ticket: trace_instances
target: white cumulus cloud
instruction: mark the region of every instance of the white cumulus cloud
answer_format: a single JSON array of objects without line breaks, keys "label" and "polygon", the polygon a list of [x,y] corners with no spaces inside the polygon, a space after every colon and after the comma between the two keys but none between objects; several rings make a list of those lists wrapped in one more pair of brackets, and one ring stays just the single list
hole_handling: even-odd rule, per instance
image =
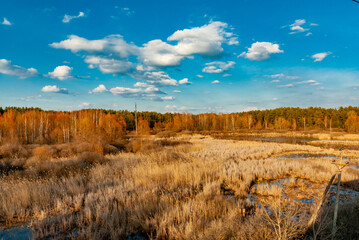
[{"label": "white cumulus cloud", "polygon": [[184,85],[189,85],[193,83],[191,82],[189,82],[188,78],[183,78],[185,79],[179,80],[179,84],[183,85],[186,84]]},{"label": "white cumulus cloud", "polygon": [[201,72],[210,73],[222,73],[230,68],[234,67],[235,63],[236,62],[230,61],[226,62],[218,61],[213,61],[215,62],[206,63],[207,66],[201,70],[203,71]]},{"label": "white cumulus cloud", "polygon": [[134,84],[134,87],[149,87],[150,85],[148,83],[142,82],[138,82]]},{"label": "white cumulus cloud", "polygon": [[303,25],[307,22],[306,21],[305,19],[296,19],[294,23],[290,25],[290,30],[292,31],[291,34],[294,34],[295,33],[308,31],[310,29],[305,29],[301,26]]},{"label": "white cumulus cloud", "polygon": [[214,84],[219,84],[221,82],[219,80],[215,80],[210,83]]},{"label": "white cumulus cloud", "polygon": [[178,84],[177,80],[176,80],[172,78],[166,73],[163,71],[160,71],[156,72],[145,72],[143,76],[148,83],[159,86],[177,86]]},{"label": "white cumulus cloud", "polygon": [[60,88],[55,85],[46,85],[48,86],[44,86],[41,90],[42,92],[49,93],[59,93],[68,94],[68,90],[65,88]]},{"label": "white cumulus cloud", "polygon": [[[110,35],[101,39],[90,40],[76,35],[70,35],[64,40],[50,44],[51,47],[59,49],[66,49],[81,55],[90,68],[95,68],[106,74],[124,74],[141,81],[135,84],[136,88],[145,88],[144,84],[155,87],[176,86],[179,84],[191,84],[188,80],[183,79],[178,81],[169,76],[165,71],[166,67],[179,66],[186,59],[193,59],[196,55],[200,55],[204,57],[212,57],[221,55],[224,51],[224,45],[238,45],[237,36],[233,33],[233,29],[227,23],[216,21],[199,27],[195,27],[176,31],[165,40],[155,39],[147,42],[140,46],[125,41],[122,35]],[[160,98],[151,95],[138,92],[137,95],[146,99],[161,100]],[[111,91],[124,96],[135,95],[128,90],[121,89],[126,92],[122,94],[118,88]],[[229,66],[220,64],[218,67],[228,69],[232,63],[228,62]],[[131,9],[121,9],[130,13]],[[156,93],[162,92],[159,88]],[[197,77],[203,77],[201,74]]]},{"label": "white cumulus cloud", "polygon": [[128,73],[131,68],[135,66],[134,65],[133,63],[126,60],[119,60],[114,58],[110,58],[99,56],[94,56],[90,55],[92,56],[88,56],[85,58],[85,62],[89,64],[89,68],[93,68],[97,67],[102,73],[119,74],[123,74]]},{"label": "white cumulus cloud", "polygon": [[175,46],[171,45],[160,40],[153,40],[143,45],[145,46],[142,48],[140,56],[144,64],[151,66],[165,67],[170,66],[175,66],[180,65],[181,61],[185,58],[185,55],[183,55],[179,54]]},{"label": "white cumulus cloud", "polygon": [[115,95],[128,94],[133,94],[140,93],[141,91],[141,89],[132,88],[120,87],[114,87],[116,88],[111,88],[110,91],[112,93]]},{"label": "white cumulus cloud", "polygon": [[169,41],[177,41],[176,49],[179,54],[186,55],[198,54],[206,56],[215,56],[223,52],[222,44],[234,45],[238,45],[238,41],[236,36],[231,32],[227,31],[228,27],[228,24],[220,21],[216,21],[200,27],[196,27],[189,29],[179,30],[166,39]]},{"label": "white cumulus cloud", "polygon": [[109,90],[104,86],[106,85],[101,84],[100,85],[89,92],[90,93],[101,93],[106,92]]},{"label": "white cumulus cloud", "polygon": [[258,61],[262,61],[267,59],[270,58],[271,54],[279,53],[283,53],[284,51],[279,49],[279,45],[278,44],[274,44],[270,42],[256,42],[251,45],[247,52],[243,52],[240,56],[248,59]]},{"label": "white cumulus cloud", "polygon": [[102,39],[96,40],[89,40],[85,38],[80,37],[76,35],[69,35],[68,39],[50,44],[51,47],[59,49],[65,49],[70,50],[73,52],[78,52],[83,51],[91,53],[101,53],[118,56],[120,58],[126,58],[132,55],[138,55],[139,48],[133,44],[129,44],[125,41],[121,35],[117,34],[118,35],[110,35]]},{"label": "white cumulus cloud", "polygon": [[71,76],[71,75],[73,68],[65,65],[63,65],[55,68],[53,72],[49,72],[48,75],[53,79],[66,80],[72,77]]},{"label": "white cumulus cloud", "polygon": [[310,32],[309,31],[311,30],[310,27],[317,26],[319,25],[315,23],[310,23],[309,25],[305,19],[298,19],[294,21],[294,23],[284,27],[289,27],[290,31],[289,34],[305,33],[306,32],[305,36],[309,36],[313,34]]}]

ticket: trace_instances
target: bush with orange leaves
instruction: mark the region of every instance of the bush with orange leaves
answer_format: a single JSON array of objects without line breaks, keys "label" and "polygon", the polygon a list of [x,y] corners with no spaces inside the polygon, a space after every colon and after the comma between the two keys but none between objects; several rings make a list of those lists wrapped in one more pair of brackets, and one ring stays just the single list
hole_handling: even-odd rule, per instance
[{"label": "bush with orange leaves", "polygon": [[54,153],[54,150],[50,147],[46,145],[42,146],[40,146],[33,149],[33,156],[27,160],[25,165],[27,165],[27,166],[39,164],[48,161],[50,161]]}]

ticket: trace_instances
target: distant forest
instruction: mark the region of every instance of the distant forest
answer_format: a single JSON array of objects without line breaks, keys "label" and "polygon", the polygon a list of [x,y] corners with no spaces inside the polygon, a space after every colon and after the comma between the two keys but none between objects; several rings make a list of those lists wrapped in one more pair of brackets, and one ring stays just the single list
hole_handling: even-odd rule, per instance
[{"label": "distant forest", "polygon": [[[137,134],[144,134],[157,133],[165,131],[238,131],[243,129],[256,130],[296,131],[301,130],[344,130],[351,133],[359,133],[359,107],[341,107],[337,109],[331,108],[327,109],[318,107],[300,108],[283,107],[275,109],[225,114],[205,113],[201,114],[179,113],[137,112]],[[135,112],[97,109],[89,109],[69,112],[65,111],[45,111],[38,108],[24,108],[8,107],[4,109],[0,107],[0,143],[7,141],[17,141],[24,144],[41,143],[65,143],[77,140],[84,141],[98,140],[113,143],[123,136],[136,129]]]}]

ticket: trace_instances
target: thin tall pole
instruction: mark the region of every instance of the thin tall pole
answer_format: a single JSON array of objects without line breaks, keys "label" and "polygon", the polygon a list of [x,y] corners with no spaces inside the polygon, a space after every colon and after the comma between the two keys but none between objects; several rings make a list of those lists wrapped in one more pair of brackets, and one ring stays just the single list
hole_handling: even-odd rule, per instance
[{"label": "thin tall pole", "polygon": [[135,124],[136,136],[138,134],[137,125],[137,105],[135,102]]},{"label": "thin tall pole", "polygon": [[319,211],[321,207],[321,206],[325,199],[328,191],[329,191],[330,187],[332,184],[336,175],[335,173],[331,178],[324,192],[321,200],[317,206],[316,207],[308,223],[308,227],[310,227],[315,221],[317,217]]},{"label": "thin tall pole", "polygon": [[339,171],[338,175],[337,180],[338,178],[337,186],[336,197],[334,209],[333,225],[332,232],[332,240],[334,239],[336,231],[336,226],[338,211],[339,198],[340,188],[341,174]]},{"label": "thin tall pole", "polygon": [[342,163],[343,158],[342,156],[342,152],[340,152],[340,161],[341,165],[337,165],[338,169],[337,178],[337,184],[336,197],[334,209],[333,223],[332,230],[332,235],[331,239],[334,240],[337,229],[337,225],[336,227],[338,213],[339,199],[340,189],[341,175],[342,169],[349,163]]}]

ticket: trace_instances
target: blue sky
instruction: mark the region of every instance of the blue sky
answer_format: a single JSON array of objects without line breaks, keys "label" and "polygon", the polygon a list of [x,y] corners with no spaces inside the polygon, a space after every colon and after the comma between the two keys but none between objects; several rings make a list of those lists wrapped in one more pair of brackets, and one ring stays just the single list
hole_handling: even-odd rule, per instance
[{"label": "blue sky", "polygon": [[56,110],[74,110],[84,108],[124,109],[133,110],[135,101],[141,110],[165,112],[233,112],[289,106],[298,107],[320,106],[325,107],[358,106],[359,100],[358,42],[359,38],[359,4],[349,0],[337,1],[263,1],[238,0],[234,1],[125,1],[113,0],[93,1],[62,1],[48,0],[26,1],[0,1],[0,106],[30,106]]}]

